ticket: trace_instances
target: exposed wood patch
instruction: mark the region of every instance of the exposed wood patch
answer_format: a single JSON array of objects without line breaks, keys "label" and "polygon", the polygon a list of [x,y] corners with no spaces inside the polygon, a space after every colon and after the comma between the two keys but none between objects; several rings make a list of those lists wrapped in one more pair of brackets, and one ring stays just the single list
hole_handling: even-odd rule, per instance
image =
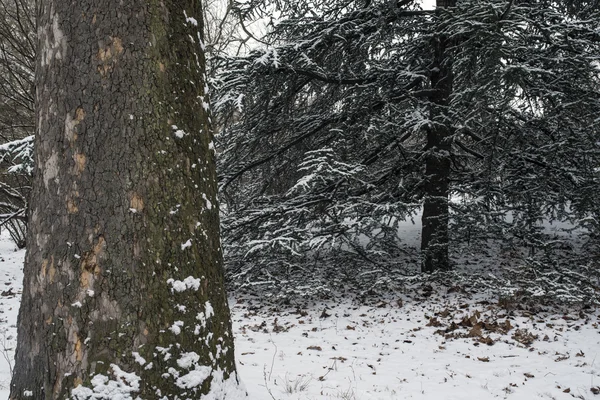
[{"label": "exposed wood patch", "polygon": [[72,117],[70,113],[67,113],[65,120],[65,136],[69,142],[70,146],[73,147],[78,138],[78,134],[75,128],[83,121],[86,115],[85,110],[79,106],[75,111],[74,117]]},{"label": "exposed wood patch", "polygon": [[85,154],[81,153],[75,153],[74,158],[73,156],[75,163],[75,172],[77,176],[81,175],[85,168],[87,160]]},{"label": "exposed wood patch", "polygon": [[143,199],[138,193],[132,192],[129,197],[130,197],[130,208],[136,211],[136,212],[140,212],[143,211],[144,207],[144,203]]},{"label": "exposed wood patch", "polygon": [[67,200],[67,210],[69,214],[74,214],[78,212],[79,211],[78,206],[74,198],[73,197],[69,197]]},{"label": "exposed wood patch", "polygon": [[92,250],[85,253],[81,260],[81,264],[80,287],[85,288],[89,288],[95,279],[100,275],[101,269],[99,265],[99,261],[105,249],[105,241],[104,236],[100,235],[97,243]]},{"label": "exposed wood patch", "polygon": [[122,54],[124,50],[123,46],[122,41],[119,37],[110,37],[110,43],[106,46],[102,47],[101,46],[96,55],[97,60],[101,62],[100,63],[97,68],[98,72],[104,77],[113,70],[117,62],[118,56]]},{"label": "exposed wood patch", "polygon": [[83,355],[82,344],[81,340],[76,332],[72,335],[74,335],[75,342],[74,347],[75,351],[76,359],[79,363],[83,358]]},{"label": "exposed wood patch", "polygon": [[54,263],[54,258],[55,257],[51,256],[51,260],[50,267],[48,271],[48,273],[49,283],[53,283],[56,273],[56,269]]},{"label": "exposed wood patch", "polygon": [[43,175],[43,179],[46,189],[50,189],[49,188],[50,181],[56,181],[58,178],[58,173],[59,169],[58,165],[59,159],[57,152],[52,152],[50,158],[44,163],[44,167],[42,171]]},{"label": "exposed wood patch", "polygon": [[48,261],[47,259],[43,259],[42,263],[41,274],[42,279],[45,279],[47,274]]},{"label": "exposed wood patch", "polygon": [[114,49],[116,55],[119,55],[124,52],[123,51],[122,40],[118,37],[113,37],[112,40],[112,45]]},{"label": "exposed wood patch", "polygon": [[85,112],[83,108],[79,107],[76,110],[75,116],[76,116],[75,120],[79,123],[80,122],[85,118]]}]

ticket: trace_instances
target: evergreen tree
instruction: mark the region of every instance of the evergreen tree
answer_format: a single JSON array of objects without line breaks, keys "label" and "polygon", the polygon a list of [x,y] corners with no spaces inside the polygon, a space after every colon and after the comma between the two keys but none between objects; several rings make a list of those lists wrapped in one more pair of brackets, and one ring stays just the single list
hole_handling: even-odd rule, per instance
[{"label": "evergreen tree", "polygon": [[[247,56],[229,59],[217,86],[221,94],[218,104],[223,130],[219,137],[226,241],[235,272],[236,260],[254,255],[259,266],[300,266],[315,250],[338,249],[354,252],[357,257],[380,265],[398,254],[395,224],[423,206],[421,270],[448,269],[448,222],[452,232],[522,238],[535,242],[539,218],[569,218],[577,224],[587,224],[590,234],[598,233],[598,166],[600,162],[600,112],[598,8],[593,1],[563,2],[532,0],[439,1],[435,10],[421,10],[416,2],[378,0],[365,2],[323,1],[284,3],[249,2],[240,7],[240,15],[255,15],[264,7],[275,7],[281,16],[263,39],[264,45]],[[464,202],[448,202],[451,195],[459,196]],[[280,257],[273,257],[273,249],[282,249]]]}]

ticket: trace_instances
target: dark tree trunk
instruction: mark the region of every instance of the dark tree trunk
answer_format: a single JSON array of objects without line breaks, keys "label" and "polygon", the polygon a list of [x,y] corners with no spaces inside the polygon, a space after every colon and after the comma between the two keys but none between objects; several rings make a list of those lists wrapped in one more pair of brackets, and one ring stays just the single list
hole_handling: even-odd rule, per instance
[{"label": "dark tree trunk", "polygon": [[[432,272],[436,270],[450,270],[450,265],[448,253],[449,189],[451,140],[451,131],[448,116],[449,99],[452,92],[452,60],[449,54],[450,40],[442,33],[438,33],[432,41],[433,61],[430,69],[431,73],[431,86],[435,93],[430,98],[431,106],[430,115],[431,123],[427,131],[426,159],[423,214],[422,218],[421,267],[423,272]],[[455,0],[438,0],[436,6],[438,10],[438,18],[444,12],[443,8],[455,6]]]},{"label": "dark tree trunk", "polygon": [[205,85],[204,58],[201,48],[202,14],[199,0],[42,0],[38,5],[38,48],[36,72],[36,127],[34,188],[31,203],[23,297],[19,317],[15,372],[11,386],[11,399],[111,399],[117,395],[111,388],[145,399],[198,398],[212,391],[216,400],[226,398],[228,393],[240,391],[236,377],[229,311],[223,281],[215,173]]}]

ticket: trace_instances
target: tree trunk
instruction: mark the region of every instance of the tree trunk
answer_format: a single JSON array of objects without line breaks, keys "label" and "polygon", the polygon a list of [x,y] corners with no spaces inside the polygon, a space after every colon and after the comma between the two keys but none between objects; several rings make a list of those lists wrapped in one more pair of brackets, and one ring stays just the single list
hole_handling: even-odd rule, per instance
[{"label": "tree trunk", "polygon": [[[428,273],[438,270],[450,270],[450,265],[448,253],[449,189],[450,167],[451,135],[450,122],[448,118],[449,99],[452,92],[452,60],[448,53],[449,39],[442,33],[438,33],[432,41],[433,61],[430,69],[431,73],[430,82],[434,93],[430,98],[431,105],[430,114],[431,123],[427,131],[424,201],[422,221],[422,236],[421,249],[422,271]],[[455,0],[438,0],[436,6],[438,10],[438,18],[444,12],[443,8],[455,6]]]},{"label": "tree trunk", "polygon": [[11,399],[167,399],[200,398],[222,399],[241,393],[236,376],[229,311],[223,281],[214,155],[211,142],[202,46],[202,14],[199,0],[42,0],[38,6],[38,48],[36,72],[36,127],[34,187],[31,202],[23,297],[19,317],[15,372],[11,386]]}]

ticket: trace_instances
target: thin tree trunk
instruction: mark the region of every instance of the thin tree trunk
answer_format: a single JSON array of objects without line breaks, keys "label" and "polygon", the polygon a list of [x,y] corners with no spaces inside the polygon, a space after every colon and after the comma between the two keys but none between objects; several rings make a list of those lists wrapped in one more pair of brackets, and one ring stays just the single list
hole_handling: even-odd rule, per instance
[{"label": "thin tree trunk", "polygon": [[[422,271],[430,273],[436,270],[446,270],[450,269],[448,250],[449,193],[451,134],[448,117],[449,98],[452,92],[452,60],[448,53],[449,40],[443,33],[439,33],[432,41],[433,53],[434,58],[431,67],[431,86],[435,91],[430,99],[431,103],[430,118],[432,122],[427,131],[427,150],[425,172],[426,177],[425,192],[422,221],[422,236],[421,249]],[[455,0],[437,0],[438,17],[443,8],[455,6]]]},{"label": "thin tree trunk", "polygon": [[230,318],[223,282],[214,158],[209,124],[202,45],[202,13],[199,0],[42,0],[38,6],[38,48],[36,72],[36,127],[34,188],[31,202],[23,297],[19,317],[15,372],[11,386],[11,399],[111,399],[129,393],[131,398],[156,399],[197,398],[211,391],[215,399],[227,398],[227,393],[240,392],[236,378]]}]

